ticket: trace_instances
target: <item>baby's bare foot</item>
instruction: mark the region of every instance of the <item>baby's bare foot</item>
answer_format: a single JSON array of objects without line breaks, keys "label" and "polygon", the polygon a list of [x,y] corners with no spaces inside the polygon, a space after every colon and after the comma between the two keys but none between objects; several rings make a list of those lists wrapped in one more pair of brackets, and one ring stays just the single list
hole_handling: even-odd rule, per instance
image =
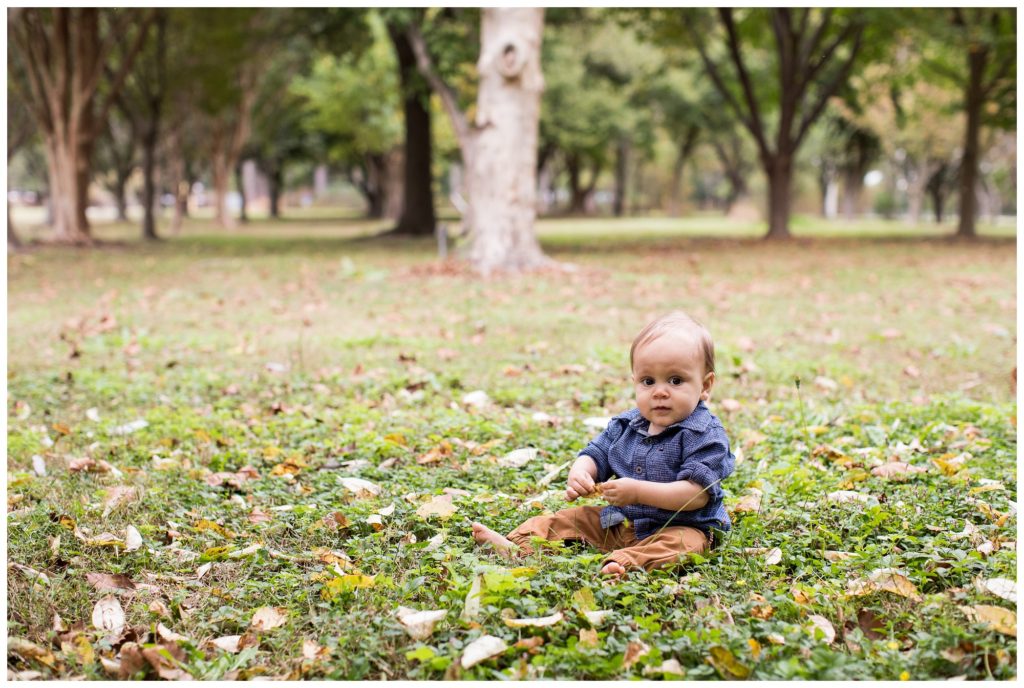
[{"label": "baby's bare foot", "polygon": [[623,576],[626,572],[625,568],[620,564],[614,561],[609,561],[601,570],[602,575],[608,575],[617,578]]},{"label": "baby's bare foot", "polygon": [[472,523],[472,532],[474,540],[480,545],[487,544],[491,544],[500,555],[509,556],[516,547],[515,544],[495,531],[479,523]]}]

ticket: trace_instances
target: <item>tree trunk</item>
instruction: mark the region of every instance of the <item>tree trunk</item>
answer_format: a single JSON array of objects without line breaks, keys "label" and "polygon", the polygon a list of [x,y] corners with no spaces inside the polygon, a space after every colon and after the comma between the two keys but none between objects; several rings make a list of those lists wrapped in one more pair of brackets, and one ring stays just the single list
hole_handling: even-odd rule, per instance
[{"label": "tree trunk", "polygon": [[844,217],[848,220],[856,219],[860,212],[861,199],[863,187],[863,172],[858,168],[845,170],[843,174],[843,184],[842,205]]},{"label": "tree trunk", "polygon": [[943,215],[945,200],[947,193],[947,177],[950,167],[947,162],[942,162],[932,174],[928,178],[926,184],[926,190],[932,201],[936,224],[941,224],[943,220]]},{"label": "tree trunk", "polygon": [[21,242],[16,233],[11,217],[10,202],[7,205],[7,246],[9,252],[19,249],[22,245]]},{"label": "tree trunk", "polygon": [[227,199],[229,191],[230,177],[233,166],[227,158],[227,151],[219,149],[215,142],[212,158],[212,172],[214,192],[215,214],[215,220],[222,228],[231,229],[236,228],[236,221],[227,207]]},{"label": "tree trunk", "polygon": [[765,163],[765,169],[768,177],[769,195],[768,202],[769,230],[765,239],[786,239],[791,237],[788,225],[790,210],[792,174],[792,164],[790,156],[778,153]]},{"label": "tree trunk", "polygon": [[143,168],[143,197],[142,201],[143,211],[143,238],[147,240],[155,240],[159,238],[156,231],[157,190],[156,185],[156,160],[157,132],[157,116],[152,118],[143,135],[142,140]]},{"label": "tree trunk", "polygon": [[976,192],[980,155],[980,135],[982,111],[984,105],[983,80],[988,54],[988,50],[975,45],[968,52],[969,76],[965,91],[966,130],[959,179],[959,221],[956,237],[966,239],[976,238],[977,199]]},{"label": "tree trunk", "polygon": [[620,218],[623,214],[628,180],[628,168],[630,148],[630,142],[627,137],[621,136],[616,146],[616,158],[613,203],[613,215]]},{"label": "tree trunk", "polygon": [[280,198],[283,187],[283,164],[279,161],[274,161],[268,175],[269,185],[269,201],[270,205],[269,210],[270,217],[276,219],[280,219]]},{"label": "tree trunk", "polygon": [[414,235],[432,235],[435,231],[436,217],[433,193],[431,116],[428,108],[429,102],[417,70],[415,55],[406,33],[390,24],[388,30],[398,58],[400,80],[404,101],[405,143],[404,160],[404,176],[401,186],[403,192],[399,218],[393,232]]},{"label": "tree trunk", "polygon": [[[670,183],[670,192],[668,213],[670,217],[677,217],[681,214],[682,204],[682,192],[683,172],[686,162],[690,157],[696,144],[700,128],[691,124],[679,145],[673,165]],[[720,145],[716,144],[716,148],[725,167],[729,167],[726,157]]]},{"label": "tree trunk", "polygon": [[93,241],[86,215],[91,149],[91,141],[87,143],[83,128],[70,122],[65,135],[59,139],[56,135],[48,137],[46,144],[51,194],[53,200],[55,240],[59,242],[80,245],[92,245]]},{"label": "tree trunk", "polygon": [[386,156],[381,154],[366,154],[363,171],[363,179],[356,185],[362,192],[367,204],[366,215],[368,219],[380,219],[384,217],[385,203],[385,192],[384,185],[387,179]]},{"label": "tree trunk", "polygon": [[581,163],[578,155],[572,154],[566,157],[566,168],[568,175],[568,180],[570,195],[570,200],[568,212],[571,214],[584,214],[586,207],[587,195],[586,190],[581,184]]},{"label": "tree trunk", "polygon": [[247,197],[243,175],[243,167],[244,161],[240,159],[235,163],[234,170],[235,183],[240,200],[240,211],[238,221],[243,224],[249,223],[249,219],[247,215]]},{"label": "tree trunk", "polygon": [[382,191],[384,207],[383,216],[387,219],[398,222],[402,213],[405,181],[404,172],[405,165],[404,152],[400,147],[385,155],[385,167],[383,171],[383,187]]},{"label": "tree trunk", "polygon": [[128,221],[127,208],[127,203],[126,190],[128,178],[120,169],[116,173],[116,179],[113,191],[114,193],[117,213],[115,218],[119,221]]}]

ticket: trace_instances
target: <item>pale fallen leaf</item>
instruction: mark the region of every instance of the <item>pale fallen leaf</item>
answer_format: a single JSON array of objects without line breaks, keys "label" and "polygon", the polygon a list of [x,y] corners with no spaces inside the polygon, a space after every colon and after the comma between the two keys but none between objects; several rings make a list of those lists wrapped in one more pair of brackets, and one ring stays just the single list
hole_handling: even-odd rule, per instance
[{"label": "pale fallen leaf", "polygon": [[685,676],[685,671],[678,660],[674,659],[667,659],[659,667],[645,667],[643,673],[648,676],[655,675],[663,675],[667,674],[681,677]]},{"label": "pale fallen leaf", "polygon": [[430,552],[435,550],[439,548],[443,543],[445,538],[445,534],[443,532],[439,532],[428,540],[428,545],[424,549],[425,552]]},{"label": "pale fallen leaf", "polygon": [[370,525],[374,530],[379,531],[383,529],[383,520],[380,514],[372,514],[366,518],[366,523]]},{"label": "pale fallen leaf", "polygon": [[594,428],[600,430],[605,430],[611,420],[611,417],[588,417],[583,420],[583,424],[588,427]]},{"label": "pale fallen leaf", "polygon": [[778,633],[769,633],[766,637],[770,644],[781,645],[785,645],[785,637]]},{"label": "pale fallen leaf", "polygon": [[129,525],[126,529],[125,546],[126,551],[134,551],[140,548],[143,542],[141,535],[137,529],[133,526]]},{"label": "pale fallen leaf", "polygon": [[254,629],[266,631],[284,625],[287,621],[287,610],[280,607],[260,607],[254,614],[251,621],[251,625]]},{"label": "pale fallen leaf", "polygon": [[125,626],[125,617],[124,612],[116,598],[112,596],[107,596],[98,601],[94,607],[92,615],[92,622],[94,627],[100,630],[111,631],[118,634]]},{"label": "pale fallen leaf", "polygon": [[452,501],[451,495],[436,495],[429,501],[420,506],[416,511],[417,515],[425,519],[435,515],[444,520],[453,516],[457,510]]},{"label": "pale fallen leaf", "polygon": [[262,545],[259,543],[255,543],[242,549],[230,552],[226,555],[228,559],[241,559],[252,555],[262,549]]},{"label": "pale fallen leaf", "polygon": [[197,569],[196,570],[196,580],[201,580],[213,567],[213,561],[208,561]]},{"label": "pale fallen leaf", "polygon": [[826,644],[832,644],[834,641],[836,636],[836,632],[830,621],[826,618],[820,615],[811,615],[807,618],[811,623],[811,629],[819,629],[824,635]]},{"label": "pale fallen leaf", "polygon": [[7,645],[8,653],[13,653],[27,660],[34,660],[42,663],[52,668],[55,663],[55,658],[51,651],[44,647],[23,638],[9,636],[7,639]]},{"label": "pale fallen leaf", "polygon": [[978,591],[984,593],[989,593],[1016,604],[1017,600],[1016,585],[1015,581],[1003,578],[984,579],[979,578],[975,580],[975,586]]},{"label": "pale fallen leaf", "polygon": [[597,631],[594,629],[581,629],[579,633],[579,644],[588,647],[596,647],[599,643],[599,639]]},{"label": "pale fallen leaf", "polygon": [[393,514],[397,506],[392,502],[389,506],[379,510],[378,513],[381,516],[389,516]]},{"label": "pale fallen leaf", "polygon": [[115,510],[129,501],[135,498],[136,492],[135,487],[121,486],[114,486],[107,489],[107,494],[103,502],[104,508],[101,518],[106,518]]},{"label": "pale fallen leaf", "polygon": [[158,623],[156,630],[159,637],[166,641],[171,642],[182,640],[188,640],[188,637],[174,632],[161,623]]},{"label": "pale fallen leaf", "polygon": [[463,669],[468,669],[486,660],[501,654],[507,650],[508,646],[501,638],[489,635],[484,635],[479,638],[465,647],[461,660],[461,665]]},{"label": "pale fallen leaf", "polygon": [[92,408],[87,409],[85,413],[86,417],[91,421],[95,422],[99,422],[100,420],[98,409],[94,407],[90,407]]},{"label": "pale fallen leaf", "polygon": [[866,578],[862,577],[849,582],[847,590],[848,594],[857,596],[879,591],[890,592],[917,601],[921,600],[919,593],[912,582],[894,569],[890,568],[872,570]]},{"label": "pale fallen leaf", "polygon": [[463,611],[459,618],[465,621],[471,621],[476,619],[479,615],[481,608],[481,597],[483,576],[482,574],[474,577],[471,587],[465,599]]},{"label": "pale fallen leaf", "polygon": [[772,548],[758,547],[748,547],[743,549],[743,553],[748,556],[765,555],[765,563],[768,565],[775,565],[781,562],[782,556],[782,552],[780,548],[776,547]]},{"label": "pale fallen leaf", "polygon": [[537,486],[540,488],[545,488],[558,477],[565,469],[571,465],[572,461],[567,461],[554,468],[537,482]]},{"label": "pale fallen leaf", "polygon": [[323,656],[329,653],[328,648],[321,646],[316,642],[308,639],[304,639],[302,649],[302,655],[304,659],[314,660]]},{"label": "pale fallen leaf", "polygon": [[731,510],[736,513],[755,512],[759,511],[763,495],[762,490],[755,488],[748,488],[748,494],[741,497],[737,503]]},{"label": "pale fallen leaf", "polygon": [[545,627],[554,625],[560,622],[565,618],[561,611],[545,617],[525,618],[508,618],[504,619],[504,623],[508,626],[513,628],[536,627]]},{"label": "pale fallen leaf", "polygon": [[522,448],[513,451],[498,459],[498,465],[504,467],[518,468],[524,466],[538,456],[538,450],[535,448]]},{"label": "pale fallen leaf", "polygon": [[68,470],[72,472],[88,471],[96,467],[96,461],[90,457],[77,457],[79,458],[74,458],[68,461]]},{"label": "pale fallen leaf", "polygon": [[17,570],[26,576],[29,580],[33,580],[45,584],[49,584],[50,580],[46,574],[27,566],[9,561],[8,566]]},{"label": "pale fallen leaf", "polygon": [[381,487],[369,481],[353,477],[345,477],[340,479],[340,481],[343,487],[354,494],[358,498],[366,498],[379,495],[383,491]]},{"label": "pale fallen leaf", "polygon": [[210,643],[222,650],[231,653],[237,653],[239,650],[240,635],[232,635],[230,636],[224,636],[211,640]]},{"label": "pale fallen leaf", "polygon": [[974,605],[972,606],[960,606],[959,609],[972,621],[980,623],[991,629],[1003,634],[1017,637],[1016,624],[1016,614],[1013,610],[991,605]]},{"label": "pale fallen leaf", "polygon": [[447,610],[428,610],[418,611],[401,605],[396,612],[399,621],[411,637],[416,640],[423,640],[431,636],[436,623],[447,616]]},{"label": "pale fallen leaf", "polygon": [[827,494],[826,500],[837,503],[877,503],[877,499],[874,496],[848,490],[839,490]]},{"label": "pale fallen leaf", "polygon": [[148,427],[148,422],[142,418],[134,421],[115,427],[110,430],[110,434],[117,435],[127,435]]},{"label": "pale fallen leaf", "polygon": [[854,554],[847,552],[830,550],[826,550],[822,553],[825,559],[832,562],[837,562],[852,558]]},{"label": "pale fallen leaf", "polygon": [[591,611],[584,611],[583,614],[592,626],[600,626],[608,616],[612,614],[612,610],[595,610]]},{"label": "pale fallen leaf", "polygon": [[827,377],[821,376],[817,376],[814,381],[815,385],[826,391],[835,391],[838,387],[838,383]]},{"label": "pale fallen leaf", "polygon": [[464,405],[473,406],[478,408],[486,406],[490,401],[488,394],[482,390],[476,390],[465,394],[462,398],[462,402]]},{"label": "pale fallen leaf", "polygon": [[876,467],[871,470],[872,475],[885,478],[891,478],[898,475],[902,475],[927,472],[926,468],[902,462],[890,462]]},{"label": "pale fallen leaf", "polygon": [[32,458],[33,469],[36,474],[40,476],[46,476],[46,465],[45,461],[43,457],[39,455],[33,455]]}]

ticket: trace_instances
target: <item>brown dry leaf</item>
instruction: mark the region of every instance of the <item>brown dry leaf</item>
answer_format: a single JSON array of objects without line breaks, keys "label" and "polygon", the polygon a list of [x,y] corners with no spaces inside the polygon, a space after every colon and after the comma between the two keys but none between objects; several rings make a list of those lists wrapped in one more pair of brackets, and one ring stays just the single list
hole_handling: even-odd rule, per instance
[{"label": "brown dry leaf", "polygon": [[836,632],[830,621],[826,618],[820,615],[812,615],[807,618],[811,623],[811,628],[820,630],[824,635],[826,644],[832,644],[834,641],[836,636]]},{"label": "brown dry leaf", "polygon": [[1017,633],[1016,626],[1016,614],[1013,610],[991,605],[974,605],[972,606],[960,606],[959,608],[969,620],[980,623],[985,626],[1000,633],[1016,637]]},{"label": "brown dry leaf", "polygon": [[346,553],[339,551],[331,550],[327,548],[315,548],[312,553],[322,562],[328,564],[338,564],[345,567],[351,565],[351,560]]},{"label": "brown dry leaf", "polygon": [[752,617],[763,620],[769,620],[774,614],[775,610],[773,606],[769,604],[765,604],[763,605],[758,605],[753,607],[750,612]]},{"label": "brown dry leaf", "polygon": [[8,653],[17,655],[26,660],[34,660],[53,668],[56,660],[52,652],[43,647],[25,639],[17,637],[7,637]]},{"label": "brown dry leaf", "polygon": [[866,578],[859,578],[849,582],[847,591],[849,595],[859,596],[878,591],[890,592],[917,601],[922,599],[913,583],[903,575],[898,573],[895,569],[887,568],[873,570]]},{"label": "brown dry leaf", "polygon": [[417,463],[421,465],[436,463],[453,456],[454,452],[453,446],[449,441],[445,440],[422,455],[417,459]]},{"label": "brown dry leaf", "polygon": [[254,507],[251,512],[247,515],[247,519],[254,524],[269,522],[272,520],[272,515],[262,510],[258,507]]},{"label": "brown dry leaf", "polygon": [[136,590],[136,584],[128,577],[121,574],[92,573],[86,573],[87,580],[96,590],[101,591]]},{"label": "brown dry leaf", "polygon": [[276,465],[271,470],[270,475],[274,476],[289,475],[297,475],[304,468],[309,466],[301,456],[294,455],[289,457],[283,462]]},{"label": "brown dry leaf", "polygon": [[75,472],[88,471],[94,469],[96,466],[96,461],[90,457],[80,457],[72,459],[68,462],[68,471]]},{"label": "brown dry leaf", "polygon": [[148,608],[150,612],[169,619],[171,616],[169,608],[160,600],[156,600],[151,602]]},{"label": "brown dry leaf", "polygon": [[431,516],[437,516],[444,520],[450,518],[456,513],[457,509],[452,501],[452,496],[447,494],[433,496],[430,501],[422,505],[416,510],[416,514],[422,518],[427,519]]},{"label": "brown dry leaf", "polygon": [[280,607],[262,607],[257,609],[252,618],[251,625],[255,630],[259,630],[266,631],[284,625],[287,621],[288,614],[287,609]]},{"label": "brown dry leaf", "polygon": [[113,486],[107,490],[107,494],[103,502],[104,510],[100,518],[106,518],[115,510],[124,504],[136,497],[136,491],[134,487],[122,486]]},{"label": "brown dry leaf", "polygon": [[111,631],[118,634],[124,627],[126,622],[124,612],[116,598],[112,596],[107,596],[98,601],[94,607],[92,615],[92,622],[94,627],[100,630]]},{"label": "brown dry leaf", "polygon": [[159,677],[165,680],[178,680],[191,681],[193,677],[186,671],[180,668],[179,663],[184,661],[186,657],[183,649],[175,643],[161,643],[154,647],[144,647],[141,651],[142,656],[157,673]]},{"label": "brown dry leaf", "polygon": [[339,530],[349,528],[350,524],[349,520],[346,515],[339,511],[335,511],[325,516],[322,520],[325,525],[332,529]]},{"label": "brown dry leaf", "polygon": [[732,509],[733,513],[758,512],[762,501],[763,492],[756,488],[750,488],[747,494],[740,498],[740,499]]},{"label": "brown dry leaf", "polygon": [[839,551],[825,550],[823,553],[823,557],[830,562],[837,562],[852,558],[854,555],[851,553]]},{"label": "brown dry leaf", "polygon": [[30,580],[38,581],[40,583],[49,584],[50,580],[46,573],[41,572],[27,566],[13,562],[9,562],[8,566],[22,573]]},{"label": "brown dry leaf", "polygon": [[594,629],[581,629],[579,633],[579,644],[588,647],[597,647],[599,643],[598,632]]},{"label": "brown dry leaf", "polygon": [[922,473],[927,471],[926,468],[902,462],[890,462],[876,467],[871,470],[871,474],[878,477],[891,478],[898,476],[906,476],[907,474]]},{"label": "brown dry leaf", "polygon": [[628,644],[624,654],[623,667],[627,669],[641,659],[642,657],[650,652],[650,647],[641,641],[630,641]]}]

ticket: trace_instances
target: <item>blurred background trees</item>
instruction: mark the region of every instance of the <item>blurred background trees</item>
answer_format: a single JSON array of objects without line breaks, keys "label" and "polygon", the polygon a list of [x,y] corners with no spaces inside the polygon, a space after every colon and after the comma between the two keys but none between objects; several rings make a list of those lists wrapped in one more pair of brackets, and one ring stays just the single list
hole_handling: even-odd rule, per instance
[{"label": "blurred background trees", "polygon": [[[619,10],[556,8],[546,12],[540,49],[543,80],[533,181],[536,214],[725,214],[763,222],[768,236],[786,237],[794,213],[845,219],[874,215],[909,221],[956,219],[956,234],[972,238],[977,217],[1016,213],[1016,11],[1011,8],[863,9],[793,8]],[[482,12],[473,8],[194,9],[41,8],[8,10],[8,204],[40,206],[50,240],[91,244],[88,210],[137,223],[144,237],[172,236],[188,213],[209,216],[226,228],[243,219],[279,217],[299,206],[342,206],[384,220],[396,234],[432,234],[439,218],[470,213],[459,124],[447,115],[456,106],[472,130],[479,105]],[[412,42],[418,36],[444,92],[424,73]],[[8,244],[17,244],[16,226],[8,220]]]}]

